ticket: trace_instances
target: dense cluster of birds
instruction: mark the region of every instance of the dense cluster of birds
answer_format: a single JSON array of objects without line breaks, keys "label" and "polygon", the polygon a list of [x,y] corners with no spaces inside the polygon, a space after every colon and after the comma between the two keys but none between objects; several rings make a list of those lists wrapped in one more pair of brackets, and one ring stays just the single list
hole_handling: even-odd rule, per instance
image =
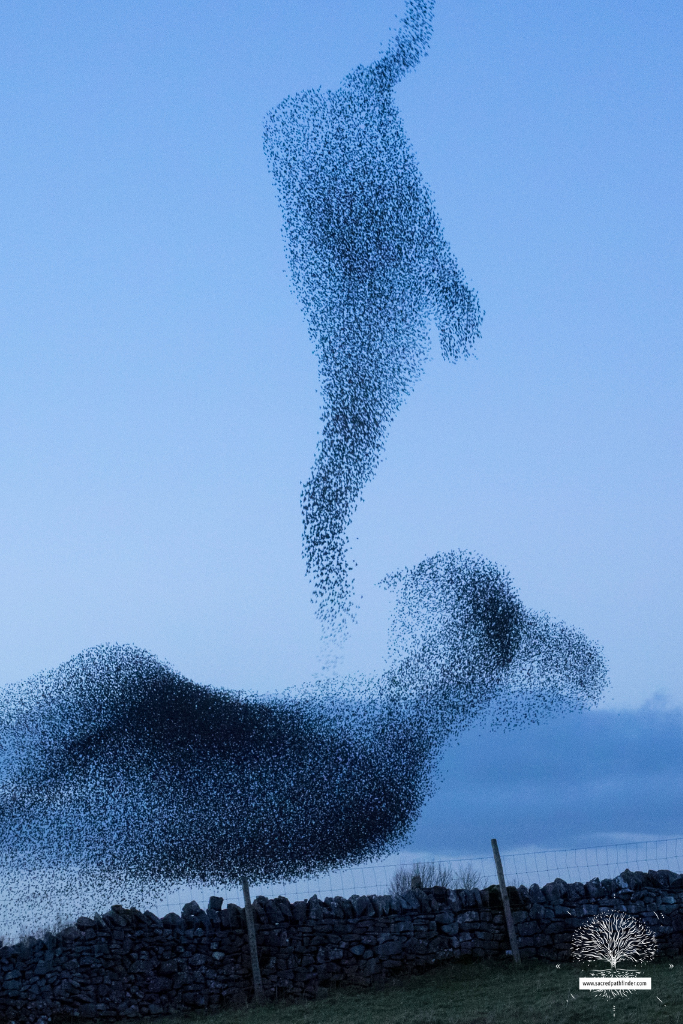
[{"label": "dense cluster of birds", "polygon": [[5,880],[0,900],[15,903],[43,879],[71,879],[71,902],[84,900],[89,885],[95,902],[149,898],[177,884],[237,884],[244,875],[255,883],[290,879],[382,856],[404,843],[434,783],[434,770],[446,739],[487,714],[511,725],[551,709],[586,707],[602,693],[606,672],[599,652],[582,634],[526,610],[505,574],[491,563],[462,551],[439,555],[386,580],[396,590],[392,665],[379,677],[332,678],[274,696],[255,696],[194,684],[142,649],[112,645],[88,649],[57,668],[4,690],[0,707],[0,872]]},{"label": "dense cluster of birds", "polygon": [[[478,720],[513,726],[559,710],[587,708],[597,701],[607,682],[602,653],[582,633],[525,607],[505,571],[468,551],[441,553],[383,580],[396,596],[386,671],[377,676],[329,677],[277,695],[257,696],[199,685],[135,646],[107,645],[88,649],[55,669],[7,688],[0,695],[0,909],[48,898],[52,907],[93,908],[111,901],[150,899],[179,884],[226,885],[283,881],[383,856],[404,844],[435,782],[438,760],[447,740]],[[426,50],[431,30],[432,0],[408,0],[406,16],[393,45],[377,63],[356,69],[335,93],[309,92],[285,101],[269,115],[265,147],[280,193],[291,272],[319,355],[323,388],[323,430],[311,478],[303,491],[305,559],[315,584],[320,616],[333,629],[351,610],[346,531],[363,487],[375,470],[387,427],[426,359],[429,317],[436,319],[444,355],[452,359],[468,352],[479,331],[480,310],[448,248],[392,102],[391,88]]]},{"label": "dense cluster of birds", "polygon": [[347,620],[353,617],[353,587],[347,532],[364,487],[376,472],[388,426],[422,372],[429,348],[429,322],[436,320],[444,359],[454,360],[469,353],[480,332],[481,314],[476,294],[469,289],[444,236],[427,187],[422,178],[391,93],[394,86],[420,59],[430,43],[433,0],[408,0],[406,16],[393,43],[378,61],[350,72],[336,91],[309,90],[285,100],[267,115],[264,146],[283,215],[283,233],[292,283],[303,309],[319,363],[323,421],[312,473],[302,492],[304,555],[320,619],[327,636],[343,635]]}]

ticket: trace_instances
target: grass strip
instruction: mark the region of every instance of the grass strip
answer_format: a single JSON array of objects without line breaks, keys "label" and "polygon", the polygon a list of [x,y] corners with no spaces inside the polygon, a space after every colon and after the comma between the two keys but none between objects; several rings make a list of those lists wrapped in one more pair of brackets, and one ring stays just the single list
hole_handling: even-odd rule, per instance
[{"label": "grass strip", "polygon": [[439,966],[421,975],[394,979],[381,987],[362,989],[345,987],[330,991],[326,997],[292,1003],[280,1001],[263,1006],[250,1005],[244,1008],[192,1011],[183,1014],[158,1018],[161,1024],[197,1024],[210,1018],[211,1024],[344,1024],[566,1024],[619,1021],[623,1024],[683,1024],[683,957],[640,966],[641,975],[652,977],[652,991],[636,993],[613,1000],[578,990],[578,977],[588,972],[577,964],[563,963],[558,970],[554,964],[526,960],[519,968],[510,962],[488,961],[461,962]]}]

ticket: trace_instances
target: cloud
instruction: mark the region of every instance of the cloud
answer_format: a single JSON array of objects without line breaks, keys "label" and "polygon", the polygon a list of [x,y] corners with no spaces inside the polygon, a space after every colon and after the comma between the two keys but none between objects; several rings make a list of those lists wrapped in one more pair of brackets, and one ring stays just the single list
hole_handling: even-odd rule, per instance
[{"label": "cloud", "polygon": [[441,763],[443,782],[422,812],[412,840],[412,847],[452,856],[490,852],[490,838],[495,836],[503,849],[544,849],[592,846],[681,834],[680,799],[683,788],[683,708],[669,707],[660,699],[635,710],[612,711],[603,709],[574,714],[523,729],[483,732],[473,729],[448,749]]}]

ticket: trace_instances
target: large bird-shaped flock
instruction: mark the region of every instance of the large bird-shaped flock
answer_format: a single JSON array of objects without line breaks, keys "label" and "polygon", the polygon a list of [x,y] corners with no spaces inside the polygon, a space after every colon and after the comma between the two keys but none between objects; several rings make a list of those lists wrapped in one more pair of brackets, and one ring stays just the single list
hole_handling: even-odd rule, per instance
[{"label": "large bird-shaped flock", "polygon": [[599,651],[579,632],[525,609],[507,577],[495,565],[461,551],[439,555],[386,580],[397,591],[393,663],[381,677],[321,680],[298,691],[266,697],[210,688],[189,681],[142,649],[112,645],[89,649],[60,666],[4,691],[0,713],[0,902],[17,906],[36,890],[70,906],[149,899],[178,884],[233,885],[246,875],[254,884],[285,880],[382,856],[405,842],[432,787],[436,762],[448,737],[486,716],[513,725],[558,709],[587,707],[602,693],[606,673]]}]

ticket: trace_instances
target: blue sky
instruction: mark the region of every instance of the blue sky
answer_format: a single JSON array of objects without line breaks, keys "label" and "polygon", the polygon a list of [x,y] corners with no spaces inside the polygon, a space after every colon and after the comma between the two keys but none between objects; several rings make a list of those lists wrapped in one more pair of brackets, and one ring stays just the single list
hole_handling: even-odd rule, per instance
[{"label": "blue sky", "polygon": [[[317,365],[285,269],[279,212],[262,151],[263,116],[288,94],[319,85],[334,88],[354,65],[375,59],[402,12],[402,0],[249,0],[48,2],[7,0],[0,14],[1,217],[0,532],[0,616],[3,623],[0,686],[55,666],[87,646],[109,641],[141,645],[197,682],[265,692],[302,682],[321,670],[319,637],[301,557],[300,490],[312,464],[318,426]],[[351,528],[361,609],[340,670],[382,669],[389,603],[375,583],[390,571],[451,547],[471,549],[509,569],[526,604],[579,627],[603,646],[613,682],[604,708],[633,711],[658,694],[681,704],[681,141],[683,13],[678,2],[437,2],[431,54],[397,89],[397,101],[450,243],[486,313],[476,359],[448,366],[437,352],[391,428],[383,461]],[[597,832],[596,812],[571,834]],[[537,733],[536,742],[552,748],[553,731]]]}]

